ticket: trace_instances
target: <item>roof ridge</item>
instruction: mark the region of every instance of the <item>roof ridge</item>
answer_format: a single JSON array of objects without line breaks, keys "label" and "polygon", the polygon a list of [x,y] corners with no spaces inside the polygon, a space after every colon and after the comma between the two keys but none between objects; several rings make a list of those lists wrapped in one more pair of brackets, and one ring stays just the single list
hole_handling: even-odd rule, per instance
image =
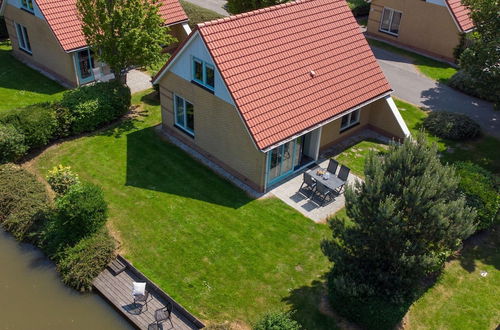
[{"label": "roof ridge", "polygon": [[232,21],[250,16],[254,16],[260,14],[276,10],[286,7],[288,7],[308,2],[315,1],[313,0],[296,0],[288,2],[263,8],[262,8],[234,15],[231,15],[226,17],[196,24],[198,28],[215,25],[222,23],[229,22],[227,21]]}]

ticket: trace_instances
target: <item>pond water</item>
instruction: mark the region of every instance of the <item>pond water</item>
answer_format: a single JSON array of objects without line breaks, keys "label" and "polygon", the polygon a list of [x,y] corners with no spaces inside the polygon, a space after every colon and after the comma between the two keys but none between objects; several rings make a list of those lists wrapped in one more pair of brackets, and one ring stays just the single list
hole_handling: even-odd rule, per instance
[{"label": "pond water", "polygon": [[66,330],[77,329],[133,329],[128,322],[101,297],[96,294],[81,294],[65,286],[61,281],[52,262],[46,258],[40,250],[29,244],[21,244],[0,228],[0,329],[22,329],[53,330],[62,329]]}]

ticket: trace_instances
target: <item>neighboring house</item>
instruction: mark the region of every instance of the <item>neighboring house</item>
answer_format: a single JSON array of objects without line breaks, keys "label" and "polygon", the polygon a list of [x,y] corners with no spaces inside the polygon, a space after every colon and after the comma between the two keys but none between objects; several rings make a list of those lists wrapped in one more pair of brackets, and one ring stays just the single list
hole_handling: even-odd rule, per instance
[{"label": "neighboring house", "polygon": [[462,5],[460,0],[372,0],[371,9],[367,26],[367,34],[395,43],[410,47],[422,52],[453,62],[454,58],[453,52],[460,42],[460,35],[463,33],[467,34],[473,30],[474,26],[469,14],[469,9]]},{"label": "neighboring house", "polygon": [[[14,55],[25,63],[38,69],[43,73],[69,87],[73,87],[86,84],[98,80],[107,80],[112,76],[107,65],[94,61],[81,29],[81,22],[78,18],[76,0],[3,0],[0,9],[0,16],[4,16],[11,41]],[[187,24],[188,18],[177,0],[163,0],[160,12],[165,21],[165,25],[170,27],[172,35],[183,41],[191,31]]]},{"label": "neighboring house", "polygon": [[256,190],[263,192],[270,186],[309,166],[318,159],[320,151],[355,133],[366,126],[399,139],[407,137],[409,132],[390,95],[392,91],[345,0],[300,0],[198,25],[152,81],[160,87],[163,130],[167,133],[175,136],[211,159]]}]

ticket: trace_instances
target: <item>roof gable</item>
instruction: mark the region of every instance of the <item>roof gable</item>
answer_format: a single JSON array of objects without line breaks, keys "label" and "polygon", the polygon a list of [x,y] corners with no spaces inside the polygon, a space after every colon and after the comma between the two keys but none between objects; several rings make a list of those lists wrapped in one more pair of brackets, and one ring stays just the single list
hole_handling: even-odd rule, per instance
[{"label": "roof gable", "polygon": [[461,3],[461,0],[445,0],[449,10],[461,32],[468,32],[474,28],[474,24],[470,16],[470,9],[465,6]]},{"label": "roof gable", "polygon": [[[81,29],[81,23],[79,19],[76,4],[76,0],[35,0],[48,23],[55,35],[61,46],[66,52],[87,46],[85,38]],[[160,14],[165,20],[165,25],[171,25],[180,22],[187,21],[188,19],[178,0],[161,0],[163,4],[160,8]]]}]

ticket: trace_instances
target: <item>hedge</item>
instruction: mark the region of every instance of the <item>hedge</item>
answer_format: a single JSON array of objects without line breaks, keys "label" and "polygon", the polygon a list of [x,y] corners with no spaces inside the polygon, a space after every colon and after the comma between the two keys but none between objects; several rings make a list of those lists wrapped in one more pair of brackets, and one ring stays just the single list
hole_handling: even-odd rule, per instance
[{"label": "hedge", "polygon": [[500,110],[500,95],[497,86],[491,85],[486,85],[478,83],[477,81],[464,71],[460,70],[450,78],[448,84],[452,87],[466,94],[480,98],[494,103],[496,110]]},{"label": "hedge", "polygon": [[9,162],[16,161],[26,154],[28,148],[25,143],[25,139],[24,135],[17,130],[13,125],[0,125],[0,164]]},{"label": "hedge", "polygon": [[253,326],[253,330],[299,330],[302,328],[298,322],[292,319],[292,314],[287,312],[275,312],[267,314]]},{"label": "hedge", "polygon": [[424,128],[434,135],[442,138],[454,140],[464,140],[477,137],[480,133],[480,125],[465,115],[456,113],[440,111],[432,111],[424,120],[423,124]]}]

